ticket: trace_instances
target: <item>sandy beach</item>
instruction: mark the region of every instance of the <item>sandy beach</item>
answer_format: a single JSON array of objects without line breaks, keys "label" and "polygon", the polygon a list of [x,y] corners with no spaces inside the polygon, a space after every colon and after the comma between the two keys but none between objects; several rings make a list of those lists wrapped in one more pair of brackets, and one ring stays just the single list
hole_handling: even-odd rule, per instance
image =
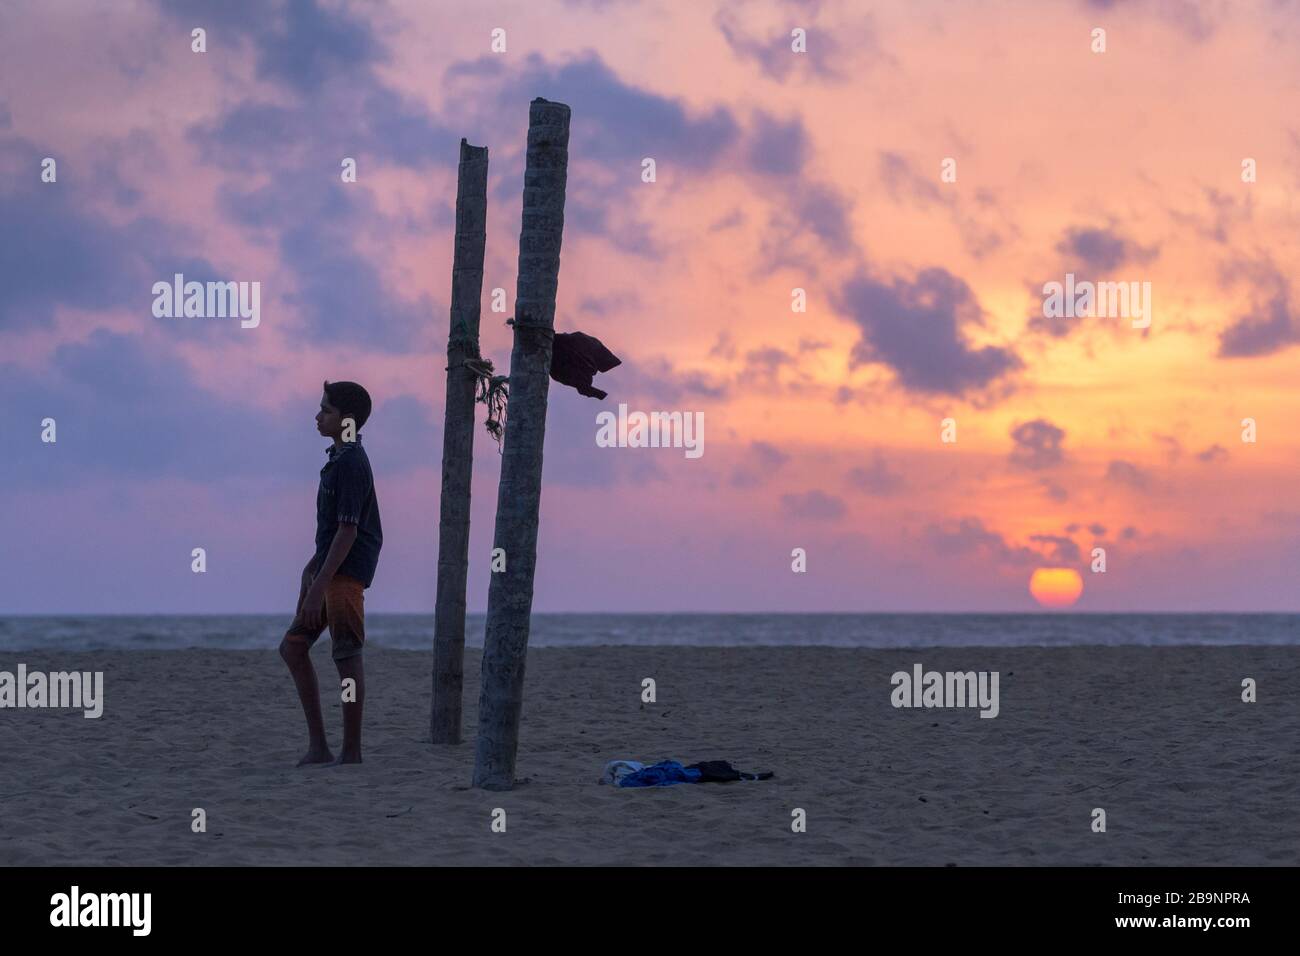
[{"label": "sandy beach", "polygon": [[[0,669],[104,671],[103,717],[87,720],[79,710],[0,709],[0,752],[7,772],[0,798],[0,865],[771,865],[1294,865],[1300,862],[1300,825],[1292,799],[1300,784],[1300,652],[1263,647],[868,650],[817,648],[612,648],[535,648],[529,656],[516,790],[494,793],[470,789],[480,650],[467,652],[465,744],[433,747],[428,736],[430,654],[374,648],[368,651],[364,765],[295,769],[307,737],[290,678],[275,651],[7,653]],[[918,663],[927,669],[1000,672],[999,716],[984,720],[974,708],[894,708],[890,675]],[[772,770],[772,780],[632,790],[597,784],[606,760],[728,760],[741,770]],[[340,744],[340,704],[330,693],[325,708],[331,746]],[[336,686],[326,645],[312,654],[324,687]],[[1240,700],[1245,676],[1258,682],[1258,703]],[[641,681],[656,680],[657,703],[641,704]],[[207,833],[191,832],[192,810],[206,811]],[[491,832],[493,808],[506,811],[506,833]],[[1092,810],[1106,810],[1107,832],[1092,832]],[[794,809],[806,811],[806,833],[790,829]]]}]

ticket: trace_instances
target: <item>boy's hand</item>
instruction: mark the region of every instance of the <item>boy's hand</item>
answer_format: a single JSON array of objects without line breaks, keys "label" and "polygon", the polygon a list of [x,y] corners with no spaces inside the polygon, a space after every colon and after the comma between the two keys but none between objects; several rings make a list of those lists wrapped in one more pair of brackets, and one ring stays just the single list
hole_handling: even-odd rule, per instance
[{"label": "boy's hand", "polygon": [[308,627],[317,628],[323,624],[322,617],[326,586],[342,563],[356,538],[358,533],[357,524],[344,522],[340,524],[331,543],[330,549],[323,559],[304,598],[303,605],[303,613],[304,621]]},{"label": "boy's hand", "polygon": [[314,629],[322,625],[322,615],[325,593],[324,585],[318,579],[311,584],[304,598],[302,610],[304,621],[307,626]]}]

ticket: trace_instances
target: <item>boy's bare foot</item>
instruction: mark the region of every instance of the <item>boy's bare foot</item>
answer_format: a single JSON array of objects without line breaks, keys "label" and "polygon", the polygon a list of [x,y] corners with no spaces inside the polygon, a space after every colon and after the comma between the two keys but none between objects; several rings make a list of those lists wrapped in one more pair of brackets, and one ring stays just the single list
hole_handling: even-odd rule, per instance
[{"label": "boy's bare foot", "polygon": [[356,755],[343,753],[337,758],[330,761],[328,766],[338,766],[346,764],[358,764],[362,763],[361,755]]},{"label": "boy's bare foot", "polygon": [[316,764],[331,764],[335,759],[328,747],[317,748],[312,746],[303,757],[298,761],[297,766],[311,765]]}]

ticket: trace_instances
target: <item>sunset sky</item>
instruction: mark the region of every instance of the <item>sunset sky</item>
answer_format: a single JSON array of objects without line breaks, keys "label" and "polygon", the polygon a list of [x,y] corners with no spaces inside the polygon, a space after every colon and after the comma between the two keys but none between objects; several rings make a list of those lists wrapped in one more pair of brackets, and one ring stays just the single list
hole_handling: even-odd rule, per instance
[{"label": "sunset sky", "polygon": [[[370,389],[376,408],[364,430],[386,535],[368,611],[433,610],[445,359],[459,138],[491,150],[482,352],[506,370],[512,331],[489,309],[493,287],[514,302],[528,102],[537,95],[572,106],[570,162],[556,329],[598,335],[624,362],[595,383],[611,393],[603,404],[551,383],[534,611],[1017,611],[1038,609],[1027,585],[1035,568],[1076,568],[1084,583],[1076,611],[1300,610],[1300,347],[1300,56],[1300,2],[672,2],[527,0],[519,3],[121,2],[9,0],[0,7],[0,397],[6,546],[0,554],[0,612],[292,612],[301,568],[313,551],[315,491],[326,445],[313,428],[323,380],[354,379]],[[1042,286],[1071,272],[1080,279],[1151,282],[1153,319],[1144,331],[1125,318],[1044,318]],[[153,317],[151,286],[179,271],[188,279],[260,281],[262,321]],[[596,446],[597,412],[629,408],[705,413],[704,453]],[[500,456],[480,424],[476,438],[469,610],[484,609]],[[191,548],[207,549],[208,572],[191,573]],[[357,159],[358,182],[341,182],[342,158]],[[791,549],[806,549],[808,573],[791,572]],[[1106,548],[1106,574],[1091,573],[1092,548]],[[207,30],[207,53],[191,52],[192,28]],[[42,158],[57,160],[57,183],[41,182]],[[57,420],[57,444],[40,441],[44,418]],[[792,29],[806,30],[807,53],[791,52]],[[940,442],[942,419],[955,419],[957,441]],[[806,289],[807,312],[792,312],[792,289]],[[956,159],[957,182],[940,180],[943,159]],[[1242,419],[1256,420],[1257,442],[1242,442]],[[657,181],[642,182],[643,158],[656,160]],[[506,52],[491,52],[493,29],[505,30]]]}]

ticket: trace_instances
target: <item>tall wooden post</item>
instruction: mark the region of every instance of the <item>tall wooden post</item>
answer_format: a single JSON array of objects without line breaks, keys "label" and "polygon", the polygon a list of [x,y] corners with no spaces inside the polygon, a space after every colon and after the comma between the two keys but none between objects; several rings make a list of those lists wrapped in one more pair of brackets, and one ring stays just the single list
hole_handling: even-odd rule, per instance
[{"label": "tall wooden post", "polygon": [[437,580],[430,730],[434,744],[460,744],[461,738],[464,652],[476,374],[464,366],[466,359],[479,359],[479,328],[486,231],[488,148],[470,146],[465,138],[460,142],[447,366]]},{"label": "tall wooden post", "polygon": [[496,516],[494,547],[504,549],[506,570],[491,573],[479,708],[479,723],[473,786],[491,790],[507,790],[513,787],[533,591],[552,342],[566,191],[570,108],[538,97],[530,105],[508,410]]}]

